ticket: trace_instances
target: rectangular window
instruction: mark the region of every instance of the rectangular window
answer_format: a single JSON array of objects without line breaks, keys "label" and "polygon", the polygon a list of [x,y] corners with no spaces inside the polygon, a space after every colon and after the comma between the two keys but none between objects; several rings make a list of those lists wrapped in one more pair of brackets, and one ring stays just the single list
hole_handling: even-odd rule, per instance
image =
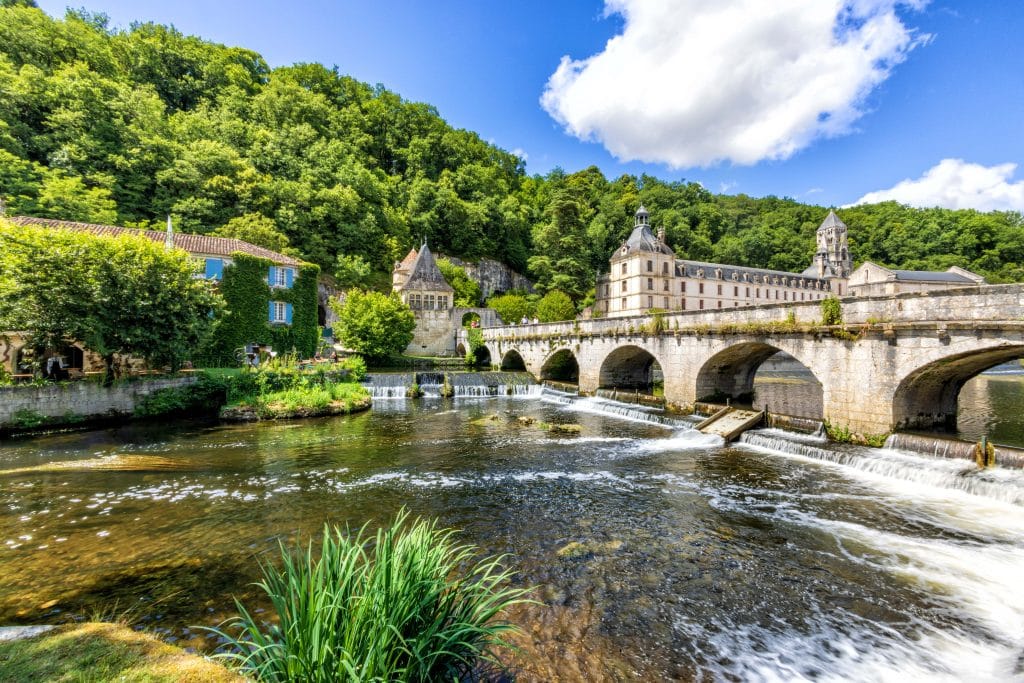
[{"label": "rectangular window", "polygon": [[663,300],[663,308],[667,310],[670,308],[670,304],[669,299],[668,297],[664,297]]},{"label": "rectangular window", "polygon": [[734,297],[738,297],[738,286],[734,286]]},{"label": "rectangular window", "polygon": [[427,294],[424,298],[424,307],[429,310],[435,308],[435,295],[431,294]]},{"label": "rectangular window", "polygon": [[717,286],[717,293],[720,297],[722,294],[722,285],[720,284],[718,285]]},{"label": "rectangular window", "polygon": [[290,288],[294,278],[294,269],[285,267],[275,266],[270,267],[268,280],[271,287]]},{"label": "rectangular window", "polygon": [[722,307],[722,302],[720,299],[717,303],[718,308],[721,309]]},{"label": "rectangular window", "polygon": [[666,279],[663,284],[663,291],[668,292],[670,291],[670,282]]},{"label": "rectangular window", "polygon": [[745,297],[748,298],[750,297],[750,289],[749,287],[745,287]]},{"label": "rectangular window", "polygon": [[700,300],[699,301],[699,307],[702,311],[704,308],[704,300],[702,299]]},{"label": "rectangular window", "polygon": [[625,263],[624,262],[621,266],[621,272],[623,275],[627,274],[627,264]]},{"label": "rectangular window", "polygon": [[438,308],[443,309],[448,309],[448,297],[445,295],[438,295]]},{"label": "rectangular window", "polygon": [[649,260],[645,263],[647,263],[647,272],[652,272],[653,270],[653,261]]},{"label": "rectangular window", "polygon": [[419,294],[412,294],[410,297],[410,307],[414,309],[420,309],[422,304],[421,295]]},{"label": "rectangular window", "polygon": [[704,292],[704,283],[699,283],[699,292],[697,293],[703,294]]},{"label": "rectangular window", "polygon": [[684,281],[682,282],[681,283],[681,292],[684,293],[686,292],[686,282]]},{"label": "rectangular window", "polygon": [[627,290],[627,281],[622,281],[621,284],[621,290],[622,292],[626,292]]},{"label": "rectangular window", "polygon": [[647,298],[648,304],[647,302],[648,309],[650,309],[654,307],[653,298],[653,296],[648,296]]},{"label": "rectangular window", "polygon": [[279,323],[290,324],[292,320],[292,304],[278,301],[271,301],[269,305],[269,319],[271,323]]},{"label": "rectangular window", "polygon": [[681,301],[681,310],[686,310],[686,300],[684,296]]},{"label": "rectangular window", "polygon": [[760,288],[757,288],[756,290],[756,294],[755,298],[760,298]]},{"label": "rectangular window", "polygon": [[662,274],[667,275],[669,271],[668,272],[668,268],[669,264],[666,262],[667,263],[663,263]]},{"label": "rectangular window", "polygon": [[647,278],[647,288],[648,290],[652,290],[654,289],[653,284],[653,278]]},{"label": "rectangular window", "polygon": [[788,292],[783,292],[783,298],[788,301]]},{"label": "rectangular window", "polygon": [[621,300],[621,306],[620,310],[624,310],[623,311],[627,309],[627,299],[628,298],[624,297]]}]

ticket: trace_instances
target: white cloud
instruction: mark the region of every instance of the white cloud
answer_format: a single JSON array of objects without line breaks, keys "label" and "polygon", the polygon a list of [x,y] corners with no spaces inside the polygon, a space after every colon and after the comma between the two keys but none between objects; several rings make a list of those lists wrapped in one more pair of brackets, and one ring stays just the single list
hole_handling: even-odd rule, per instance
[{"label": "white cloud", "polygon": [[928,40],[903,24],[895,9],[901,5],[920,9],[926,0],[606,0],[605,13],[623,15],[624,31],[607,42],[603,51],[581,61],[565,56],[547,84],[540,103],[571,135],[600,142],[619,159],[665,163],[674,168],[705,166],[724,160],[750,165],[764,159],[785,159],[818,138],[843,134],[864,111],[866,97],[914,47]]},{"label": "white cloud", "polygon": [[1006,163],[988,167],[951,158],[941,161],[916,179],[905,179],[891,188],[868,193],[857,200],[856,204],[873,203],[892,200],[917,207],[941,207],[953,209],[971,208],[983,211],[1000,210],[1024,211],[1024,181],[1010,182],[1017,167],[1016,163]]},{"label": "white cloud", "polygon": [[529,161],[529,156],[527,152],[521,148],[518,147],[512,150],[511,149],[511,154],[521,159],[525,162]]}]

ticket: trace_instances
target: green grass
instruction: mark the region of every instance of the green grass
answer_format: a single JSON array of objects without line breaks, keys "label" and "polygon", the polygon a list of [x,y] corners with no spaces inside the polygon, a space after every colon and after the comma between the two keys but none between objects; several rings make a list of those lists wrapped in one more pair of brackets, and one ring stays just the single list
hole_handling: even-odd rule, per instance
[{"label": "green grass", "polygon": [[298,384],[289,388],[265,393],[250,394],[234,400],[227,406],[228,410],[239,408],[251,408],[262,418],[286,417],[304,414],[347,413],[369,407],[370,396],[367,390],[360,384],[353,382],[327,382],[320,383]]},{"label": "green grass", "polygon": [[501,636],[515,628],[500,618],[505,608],[524,601],[526,590],[507,587],[511,573],[500,568],[500,558],[478,559],[473,547],[455,544],[452,530],[438,529],[437,523],[418,519],[407,525],[408,515],[403,510],[390,525],[369,538],[364,529],[354,534],[325,528],[319,554],[310,546],[291,552],[281,545],[281,567],[265,565],[259,587],[269,596],[277,621],[271,625],[236,601],[240,616],[216,633],[228,638],[230,650],[220,655],[260,681],[462,681],[483,662],[495,663],[494,649],[507,645]]},{"label": "green grass", "polygon": [[59,628],[32,638],[0,643],[0,681],[39,681],[56,682],[113,681],[159,683],[224,683],[246,680],[218,664],[194,655],[123,625],[104,623],[86,623]]}]

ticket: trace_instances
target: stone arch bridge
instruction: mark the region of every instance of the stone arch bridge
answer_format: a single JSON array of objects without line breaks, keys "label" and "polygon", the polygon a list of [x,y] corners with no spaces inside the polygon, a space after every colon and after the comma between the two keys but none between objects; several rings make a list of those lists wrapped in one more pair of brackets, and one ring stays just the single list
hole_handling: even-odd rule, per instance
[{"label": "stone arch bridge", "polygon": [[1024,285],[993,285],[932,292],[841,299],[843,325],[822,326],[819,302],[776,304],[719,311],[696,311],[544,324],[484,328],[484,339],[493,364],[508,368],[520,365],[539,379],[556,379],[557,371],[576,365],[580,393],[591,393],[600,388],[630,388],[649,384],[655,363],[663,373],[666,403],[685,409],[703,398],[740,398],[752,392],[754,376],[763,361],[782,350],[807,367],[821,384],[824,420],[863,433],[880,434],[903,428],[955,428],[958,393],[968,379],[995,365],[1024,357]]}]

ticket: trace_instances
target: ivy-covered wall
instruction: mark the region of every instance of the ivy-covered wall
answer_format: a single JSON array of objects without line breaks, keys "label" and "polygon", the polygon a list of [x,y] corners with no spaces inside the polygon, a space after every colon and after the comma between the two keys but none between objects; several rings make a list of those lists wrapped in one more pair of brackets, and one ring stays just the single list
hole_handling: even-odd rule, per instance
[{"label": "ivy-covered wall", "polygon": [[[267,282],[269,269],[274,263],[270,260],[236,252],[231,257],[234,263],[225,266],[219,287],[226,303],[225,313],[216,325],[209,342],[197,358],[204,365],[236,365],[236,350],[249,343],[271,344],[278,352],[290,352],[294,349],[300,356],[309,357],[315,353],[320,334],[317,322],[317,280],[320,268],[312,264],[303,264],[297,267],[296,276],[290,288],[271,288]],[[291,325],[269,323],[268,307],[271,301],[281,301],[292,305]]]}]

